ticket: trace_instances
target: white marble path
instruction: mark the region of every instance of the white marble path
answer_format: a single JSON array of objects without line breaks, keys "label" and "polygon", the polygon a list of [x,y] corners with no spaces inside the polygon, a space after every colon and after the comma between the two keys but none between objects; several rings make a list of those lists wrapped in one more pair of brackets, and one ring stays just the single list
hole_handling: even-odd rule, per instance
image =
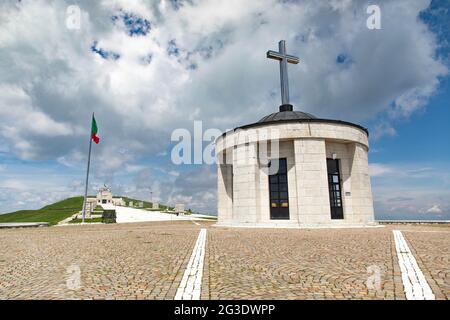
[{"label": "white marble path", "polygon": [[179,287],[176,293],[174,300],[200,300],[201,293],[201,289],[203,270],[205,252],[206,234],[206,229],[202,228],[200,232],[195,245],[193,251],[182,279]]},{"label": "white marble path", "polygon": [[126,207],[116,206],[116,222],[119,223],[145,222],[156,221],[187,221],[194,220],[199,221],[203,220],[203,215],[199,215],[195,214],[183,216],[182,215],[178,216],[174,214],[169,214],[158,211],[149,211],[142,209],[132,208]]},{"label": "white marble path", "polygon": [[400,230],[393,230],[398,261],[401,270],[402,280],[406,297],[409,300],[434,300],[435,297],[431,289],[424,276],[407,244]]}]

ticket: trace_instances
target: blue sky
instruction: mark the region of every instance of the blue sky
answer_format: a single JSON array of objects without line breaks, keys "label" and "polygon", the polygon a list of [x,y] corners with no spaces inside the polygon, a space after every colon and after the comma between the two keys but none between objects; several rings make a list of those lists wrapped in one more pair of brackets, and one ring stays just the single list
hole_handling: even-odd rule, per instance
[{"label": "blue sky", "polygon": [[[372,175],[372,186],[374,195],[377,217],[393,219],[407,217],[414,219],[442,218],[448,219],[448,214],[441,215],[441,211],[431,215],[425,212],[434,206],[433,201],[437,203],[446,203],[450,186],[450,171],[448,167],[450,160],[450,128],[449,124],[450,118],[449,102],[450,98],[450,84],[447,77],[442,82],[439,92],[431,98],[424,111],[398,123],[395,127],[396,133],[392,136],[386,136],[371,142],[371,148],[369,160],[373,167],[378,165],[382,172]],[[377,196],[386,192],[385,190],[392,190],[392,195],[385,198],[395,200],[390,202],[395,204],[393,212],[379,201]],[[420,210],[419,205],[413,200],[421,197],[417,193],[424,195],[428,200],[429,208]],[[408,208],[412,204],[413,208]],[[402,196],[405,200],[401,201]]]},{"label": "blue sky", "polygon": [[286,39],[289,53],[299,56],[301,64],[289,67],[291,97],[295,108],[322,117],[352,121],[370,128],[370,148],[369,158],[376,216],[382,218],[450,219],[450,125],[450,82],[448,74],[450,48],[449,1],[380,1],[382,30],[369,30],[366,26],[368,1],[282,1],[272,0],[250,1],[119,1],[80,2],[79,28],[67,28],[69,2],[25,1],[7,1],[0,4],[0,181],[0,212],[39,207],[66,197],[82,194],[83,190],[90,116],[95,111],[101,139],[100,145],[94,146],[90,194],[106,182],[118,194],[148,199],[152,190],[154,199],[172,204],[181,202],[198,211],[216,213],[216,167],[209,165],[176,165],[171,162],[171,133],[179,127],[193,131],[193,120],[202,121],[204,129],[213,128],[224,130],[256,121],[277,109],[279,104],[278,66],[265,58],[265,51],[276,49],[278,40]]}]

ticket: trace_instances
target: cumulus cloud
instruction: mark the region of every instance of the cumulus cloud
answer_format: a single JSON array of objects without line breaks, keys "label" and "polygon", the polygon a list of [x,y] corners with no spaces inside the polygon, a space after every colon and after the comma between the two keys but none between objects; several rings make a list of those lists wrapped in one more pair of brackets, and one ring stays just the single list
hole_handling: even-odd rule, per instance
[{"label": "cumulus cloud", "polygon": [[15,173],[14,177],[10,177],[5,179],[0,182],[0,213],[9,212],[24,209],[39,208],[45,205],[70,197],[82,194],[85,183],[80,180],[72,180],[53,175],[44,175],[36,177],[27,177]]},{"label": "cumulus cloud", "polygon": [[369,164],[369,174],[371,177],[384,176],[390,174],[391,174],[395,171],[394,170],[391,166],[383,164],[376,163],[373,163]]},{"label": "cumulus cloud", "polygon": [[[0,93],[3,98],[0,104],[2,110],[22,110],[22,114],[29,114],[30,136],[20,130],[8,131],[6,124],[10,120],[2,118],[2,136],[19,156],[41,158],[58,153],[60,157],[82,146],[81,128],[88,128],[91,111],[96,111],[100,127],[109,144],[119,147],[133,141],[132,150],[141,154],[159,152],[166,146],[168,132],[195,119],[201,119],[209,125],[225,129],[244,122],[257,121],[255,117],[276,110],[279,103],[277,65],[265,58],[265,50],[276,48],[278,39],[287,39],[290,53],[300,55],[301,63],[290,68],[292,98],[297,107],[324,117],[340,117],[351,120],[363,120],[389,108],[394,114],[407,115],[421,107],[438,85],[438,77],[448,72],[446,67],[434,57],[436,45],[434,36],[416,16],[428,6],[429,1],[382,2],[382,30],[366,29],[366,3],[358,1],[333,2],[223,1],[210,0],[175,4],[163,1],[158,5],[137,1],[104,1],[83,4],[79,31],[65,28],[67,2],[25,1],[2,4],[0,42],[2,69]],[[113,18],[125,14],[132,14],[150,23],[149,31],[132,37],[124,23],[115,23]],[[98,48],[121,55],[117,60],[105,59],[91,49],[94,42]],[[46,134],[65,142],[62,146],[47,143]],[[147,64],[142,64],[150,55],[152,60]],[[75,137],[63,140],[68,135]]]},{"label": "cumulus cloud", "polygon": [[442,210],[439,205],[434,205],[425,211],[428,213],[442,213]]},{"label": "cumulus cloud", "polygon": [[382,137],[387,136],[392,137],[397,135],[396,129],[392,126],[393,125],[385,120],[383,120],[375,125],[372,130],[370,136],[371,139],[375,139],[376,140]]},{"label": "cumulus cloud", "polygon": [[212,214],[216,214],[216,177],[215,168],[209,167],[201,167],[185,172],[180,173],[176,178],[171,189],[171,193],[168,199],[169,203],[184,203],[198,210]]},{"label": "cumulus cloud", "polygon": [[402,164],[379,164],[371,165],[372,169],[371,175],[372,187],[376,217],[380,219],[386,218],[391,219],[396,219],[408,217],[410,219],[450,219],[450,190],[448,187],[448,175],[445,171],[446,163],[436,164],[433,168],[426,164],[417,163],[408,165]]},{"label": "cumulus cloud", "polygon": [[[81,2],[80,29],[68,29],[66,25],[68,1],[3,1],[0,6],[0,148],[21,159],[36,160],[55,160],[67,167],[84,167],[91,115],[95,111],[102,141],[93,151],[93,165],[98,179],[114,184],[114,174],[136,174],[143,168],[137,162],[144,157],[160,155],[169,161],[166,155],[172,130],[179,127],[192,128],[192,120],[203,120],[204,128],[215,127],[223,130],[254,121],[276,110],[279,102],[278,64],[265,58],[265,51],[276,48],[278,40],[286,39],[289,53],[300,56],[300,64],[289,68],[292,101],[296,107],[321,117],[358,121],[368,120],[381,113],[386,113],[390,116],[375,128],[376,136],[396,134],[391,120],[408,116],[422,108],[439,85],[439,78],[448,72],[447,68],[435,55],[438,45],[435,36],[417,16],[429,6],[429,0],[380,1],[382,13],[382,30],[369,30],[366,26],[366,2],[362,1],[218,1],[114,1],[110,0]],[[203,180],[213,181],[216,173],[212,170],[203,172],[205,177],[194,179],[186,173],[168,175],[179,181],[171,191],[163,183],[157,182],[172,201],[182,201],[200,206],[214,202],[215,184]],[[121,182],[121,192],[134,189]],[[388,173],[375,167],[372,171],[378,175]],[[166,168],[166,172],[174,172],[172,168]]]}]

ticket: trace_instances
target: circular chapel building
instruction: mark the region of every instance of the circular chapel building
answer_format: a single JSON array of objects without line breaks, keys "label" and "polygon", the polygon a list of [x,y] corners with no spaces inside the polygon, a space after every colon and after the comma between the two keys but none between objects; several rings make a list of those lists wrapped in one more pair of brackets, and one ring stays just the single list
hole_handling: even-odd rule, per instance
[{"label": "circular chapel building", "polygon": [[254,123],[236,128],[225,133],[216,140],[216,153],[218,161],[218,226],[289,227],[306,227],[365,226],[374,224],[374,213],[370,179],[368,171],[368,130],[359,125],[339,120],[319,119],[310,114],[294,110],[291,104],[282,104],[279,112],[273,113]]}]

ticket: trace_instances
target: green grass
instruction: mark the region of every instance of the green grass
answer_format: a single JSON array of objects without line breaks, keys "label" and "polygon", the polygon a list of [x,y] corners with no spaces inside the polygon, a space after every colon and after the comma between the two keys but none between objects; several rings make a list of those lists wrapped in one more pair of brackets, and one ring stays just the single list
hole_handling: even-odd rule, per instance
[{"label": "green grass", "polygon": [[51,225],[55,225],[60,221],[82,210],[83,197],[79,196],[80,197],[75,197],[66,199],[44,207],[40,209],[36,210],[22,210],[10,213],[0,215],[0,223],[15,222],[47,222]]},{"label": "green grass", "polygon": [[[98,218],[87,218],[85,219],[85,223],[91,223],[102,222],[102,218],[100,217]],[[75,220],[72,220],[68,223],[82,223],[82,219],[73,219]]]},{"label": "green grass", "polygon": [[[22,210],[5,214],[0,214],[0,223],[15,222],[47,222],[51,225],[55,225],[60,221],[65,219],[82,210],[83,200],[82,195],[77,197],[69,198],[44,207],[37,210]],[[128,206],[129,201],[133,201],[135,208],[141,200],[126,197],[122,197]],[[162,211],[173,210],[173,208],[162,204],[159,204],[159,210]],[[144,209],[151,210],[152,206],[152,202],[142,201],[144,205]],[[93,214],[99,214],[103,213],[102,207],[97,205]],[[100,218],[94,218],[91,222],[99,222],[95,219],[102,219]]]},{"label": "green grass", "polygon": [[208,220],[212,220],[216,221],[217,219],[218,218],[214,216],[208,217],[206,217],[202,216],[202,219]]},{"label": "green grass", "polygon": [[[151,209],[153,205],[151,202],[144,201],[126,197],[122,197],[122,198],[125,202],[126,206],[128,206],[129,202],[132,201],[133,203],[133,207],[138,208],[139,208],[138,206],[139,202],[143,201],[143,208],[146,209]],[[169,207],[165,206],[167,205],[159,204],[159,209],[157,210],[165,210]]]}]

